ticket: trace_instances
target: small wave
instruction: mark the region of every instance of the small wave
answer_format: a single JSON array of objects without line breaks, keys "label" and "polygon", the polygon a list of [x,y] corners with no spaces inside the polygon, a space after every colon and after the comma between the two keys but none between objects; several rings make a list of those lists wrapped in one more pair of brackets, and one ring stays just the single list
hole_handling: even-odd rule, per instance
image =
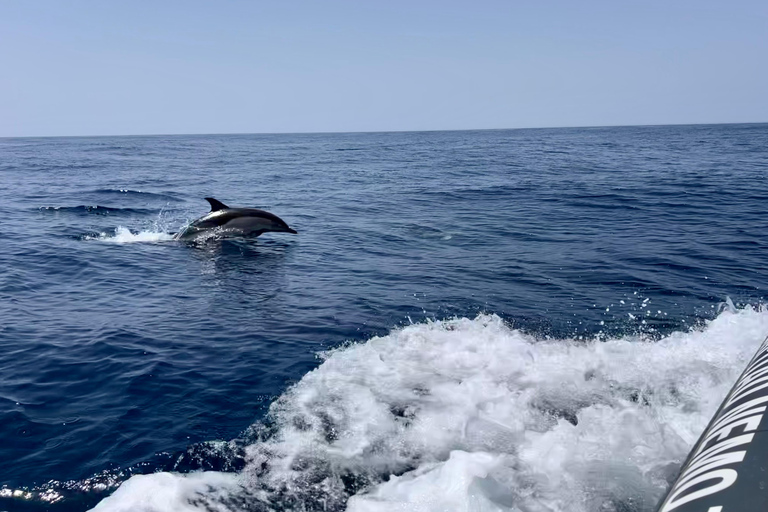
[{"label": "small wave", "polygon": [[167,232],[149,231],[134,231],[119,225],[113,233],[104,232],[97,234],[84,235],[83,240],[96,240],[111,243],[121,244],[138,243],[152,243],[168,241],[173,239],[173,235]]},{"label": "small wave", "polygon": [[405,232],[414,238],[432,240],[450,240],[453,238],[453,234],[445,232],[438,228],[426,225],[414,223],[403,226]]},{"label": "small wave", "polygon": [[104,189],[99,189],[93,190],[93,193],[104,195],[109,195],[132,196],[158,199],[174,201],[180,201],[182,200],[172,194],[165,193],[149,192],[139,190],[125,189],[118,189],[106,188]]},{"label": "small wave", "polygon": [[265,425],[254,425],[252,440],[246,448],[246,467],[234,476],[212,471],[185,476],[168,472],[129,478],[113,495],[99,503],[98,511],[149,510],[282,510],[378,512],[392,510],[487,510],[652,511],[690,448],[768,330],[767,311],[748,309],[724,311],[700,331],[678,332],[654,342],[634,337],[585,342],[568,339],[539,339],[511,328],[494,315],[412,325],[377,338],[325,352],[322,364],[272,403]]},{"label": "small wave", "polygon": [[63,213],[82,214],[105,215],[144,215],[156,213],[156,210],[143,209],[139,208],[123,208],[109,207],[98,205],[80,205],[69,207],[60,207],[48,206],[39,208],[40,211],[46,213]]},{"label": "small wave", "polygon": [[[115,490],[130,477],[145,475],[162,470],[167,472],[182,471],[192,473],[187,478],[175,480],[167,478],[164,484],[177,481],[180,486],[179,491],[193,494],[197,493],[194,472],[207,471],[199,480],[225,487],[236,481],[234,473],[244,466],[242,447],[232,442],[213,441],[195,444],[189,447],[183,452],[170,453],[166,452],[157,454],[152,461],[143,462],[126,468],[106,470],[84,479],[64,481],[52,480],[38,486],[17,488],[5,486],[0,487],[0,510],[60,510],[51,506],[60,507],[64,510],[88,510]],[[136,510],[126,503],[135,503],[135,491],[141,494],[140,489],[151,487],[156,481],[137,478],[133,483],[123,487],[120,492],[129,497],[120,501],[125,510]],[[149,506],[149,511],[163,507]],[[222,473],[221,479],[216,477]],[[138,510],[144,510],[141,505]]]}]

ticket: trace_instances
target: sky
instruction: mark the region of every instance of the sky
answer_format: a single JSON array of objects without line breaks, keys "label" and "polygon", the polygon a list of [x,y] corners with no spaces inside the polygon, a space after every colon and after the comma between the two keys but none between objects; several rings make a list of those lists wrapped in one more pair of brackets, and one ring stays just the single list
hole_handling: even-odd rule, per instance
[{"label": "sky", "polygon": [[534,1],[454,0],[336,0],[208,1],[0,0],[0,137],[26,136],[319,132],[480,129],[539,127],[768,122],[768,1],[609,0]]}]

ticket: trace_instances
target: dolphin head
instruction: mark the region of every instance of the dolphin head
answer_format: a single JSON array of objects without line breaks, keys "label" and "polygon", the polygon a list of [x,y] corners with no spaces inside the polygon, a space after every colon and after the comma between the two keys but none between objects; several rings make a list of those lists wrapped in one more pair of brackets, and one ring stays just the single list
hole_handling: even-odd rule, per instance
[{"label": "dolphin head", "polygon": [[273,217],[275,218],[271,218],[271,225],[268,231],[279,232],[285,232],[293,234],[297,234],[297,231],[289,227],[283,220],[276,216]]}]

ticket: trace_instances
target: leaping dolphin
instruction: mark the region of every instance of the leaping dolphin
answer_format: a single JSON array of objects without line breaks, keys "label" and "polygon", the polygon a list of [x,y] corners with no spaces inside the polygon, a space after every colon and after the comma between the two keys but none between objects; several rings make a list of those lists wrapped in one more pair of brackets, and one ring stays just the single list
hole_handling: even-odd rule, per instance
[{"label": "leaping dolphin", "polygon": [[173,237],[177,240],[188,240],[196,238],[210,232],[214,232],[226,236],[243,236],[256,237],[265,232],[286,232],[296,234],[297,232],[289,227],[283,220],[271,213],[262,210],[251,208],[232,208],[213,198],[207,197],[206,200],[211,204],[211,211],[204,216],[192,222]]}]

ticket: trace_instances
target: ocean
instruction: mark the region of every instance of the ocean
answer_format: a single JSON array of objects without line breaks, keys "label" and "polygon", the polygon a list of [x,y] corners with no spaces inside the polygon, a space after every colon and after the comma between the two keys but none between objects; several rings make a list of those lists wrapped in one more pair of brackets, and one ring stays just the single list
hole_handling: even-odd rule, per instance
[{"label": "ocean", "polygon": [[[390,133],[156,136],[0,139],[0,511],[343,511],[653,511],[703,428],[768,332],[768,124]],[[218,239],[189,243],[172,240],[172,234],[210,209],[204,198],[271,211],[299,233],[267,233],[256,239]]]}]

